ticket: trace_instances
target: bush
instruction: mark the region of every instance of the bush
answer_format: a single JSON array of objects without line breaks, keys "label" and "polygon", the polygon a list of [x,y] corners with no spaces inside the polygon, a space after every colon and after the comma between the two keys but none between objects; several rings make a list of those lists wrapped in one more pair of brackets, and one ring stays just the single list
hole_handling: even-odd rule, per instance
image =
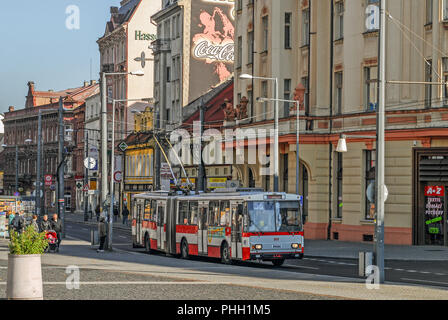
[{"label": "bush", "polygon": [[45,232],[40,233],[36,232],[32,226],[29,226],[20,234],[14,231],[11,231],[9,247],[10,251],[10,254],[17,255],[43,254],[48,244],[47,240],[45,238]]}]

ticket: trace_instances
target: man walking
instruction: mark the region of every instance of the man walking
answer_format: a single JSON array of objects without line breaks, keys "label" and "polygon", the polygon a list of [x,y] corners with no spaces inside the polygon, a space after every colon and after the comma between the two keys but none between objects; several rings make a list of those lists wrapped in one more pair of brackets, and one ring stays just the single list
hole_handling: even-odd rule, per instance
[{"label": "man walking", "polygon": [[48,215],[46,213],[43,217],[43,219],[40,224],[40,231],[43,232],[50,230],[52,229],[51,223],[48,219]]},{"label": "man walking", "polygon": [[106,227],[105,218],[101,216],[98,225],[98,232],[100,240],[100,245],[98,250],[96,251],[99,252],[104,252],[104,246],[107,234]]},{"label": "man walking", "polygon": [[24,231],[26,222],[23,216],[24,212],[23,211],[19,211],[15,216],[12,222],[13,227],[16,232],[20,234]]},{"label": "man walking", "polygon": [[55,213],[51,222],[51,229],[55,231],[57,235],[58,243],[58,251],[61,241],[62,223],[62,221],[58,219],[58,215]]},{"label": "man walking", "polygon": [[128,221],[129,211],[126,205],[124,205],[123,208],[122,215],[123,219],[122,221],[123,225],[128,225]]}]

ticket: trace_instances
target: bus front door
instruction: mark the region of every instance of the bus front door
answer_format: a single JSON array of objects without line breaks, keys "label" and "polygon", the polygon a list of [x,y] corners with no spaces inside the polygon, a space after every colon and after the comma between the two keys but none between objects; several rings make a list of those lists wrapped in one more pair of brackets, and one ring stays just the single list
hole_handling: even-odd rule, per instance
[{"label": "bus front door", "polygon": [[232,203],[232,209],[231,232],[231,257],[235,259],[242,259],[242,236],[243,214],[244,214],[243,209],[243,203],[237,202]]},{"label": "bus front door", "polygon": [[208,226],[207,219],[208,207],[208,203],[199,203],[199,207],[198,228],[198,250],[199,254],[202,254],[207,255],[208,251],[207,252],[208,246],[207,240],[208,234]]},{"label": "bus front door", "polygon": [[143,244],[141,230],[142,232],[142,207],[141,203],[137,203],[136,208],[136,227],[135,225],[136,231],[136,243],[140,245]]},{"label": "bus front door", "polygon": [[164,226],[166,207],[166,203],[162,201],[161,200],[158,204],[157,226],[157,248],[160,250],[165,250],[166,232],[165,234]]}]

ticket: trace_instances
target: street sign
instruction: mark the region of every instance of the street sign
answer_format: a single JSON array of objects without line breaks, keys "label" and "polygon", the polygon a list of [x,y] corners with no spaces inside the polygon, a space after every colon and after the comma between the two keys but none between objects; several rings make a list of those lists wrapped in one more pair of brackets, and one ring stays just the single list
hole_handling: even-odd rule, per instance
[{"label": "street sign", "polygon": [[83,191],[86,192],[90,191],[89,190],[89,186],[87,183],[84,187]]},{"label": "street sign", "polygon": [[45,175],[44,179],[45,181],[45,186],[51,186],[53,181],[53,179],[52,175]]},{"label": "street sign", "polygon": [[128,147],[128,146],[124,141],[120,143],[118,147],[119,147],[119,149],[123,152],[125,152]]},{"label": "street sign", "polygon": [[76,183],[76,187],[79,189],[81,189],[83,187],[83,183],[81,181],[77,181]]},{"label": "street sign", "polygon": [[120,183],[122,180],[122,172],[120,171],[115,171],[114,176],[114,180],[116,183]]},{"label": "street sign", "polygon": [[95,158],[91,157],[87,157],[86,159],[85,157],[84,164],[85,168],[90,169],[88,170],[93,170],[96,166],[97,161],[96,160]]}]

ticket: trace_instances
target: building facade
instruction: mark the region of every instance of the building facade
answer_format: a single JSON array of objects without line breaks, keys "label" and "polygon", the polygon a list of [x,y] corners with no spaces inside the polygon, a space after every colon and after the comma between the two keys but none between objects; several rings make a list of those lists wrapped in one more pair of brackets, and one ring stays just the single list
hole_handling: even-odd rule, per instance
[{"label": "building facade", "polygon": [[[235,102],[247,97],[250,123],[235,126],[244,129],[269,129],[273,127],[274,103],[255,103],[257,97],[274,97],[274,80],[242,80],[239,76],[246,73],[261,77],[278,78],[279,99],[293,99],[295,89],[305,88],[304,103],[299,109],[300,119],[297,125],[294,106],[279,102],[279,125],[280,157],[279,191],[295,192],[296,165],[296,129],[300,126],[300,149],[299,192],[305,195],[306,234],[309,239],[332,239],[344,241],[373,241],[375,208],[369,193],[375,178],[376,139],[352,138],[347,139],[348,152],[341,154],[335,151],[340,134],[371,136],[376,134],[376,109],[378,101],[378,46],[379,34],[376,14],[379,1],[252,0],[239,0],[236,5],[236,44],[235,77]],[[446,1],[397,1],[388,1],[386,69],[387,81],[397,80],[408,83],[388,83],[386,93],[386,183],[389,193],[385,206],[385,242],[392,244],[448,244],[446,199],[447,123],[446,87],[442,85],[422,84],[433,82],[440,83],[446,81],[448,58],[444,53],[448,43]],[[261,174],[262,163],[258,162],[247,166],[236,166],[237,177],[247,186],[252,177],[256,186],[272,190],[272,176]]]}]

